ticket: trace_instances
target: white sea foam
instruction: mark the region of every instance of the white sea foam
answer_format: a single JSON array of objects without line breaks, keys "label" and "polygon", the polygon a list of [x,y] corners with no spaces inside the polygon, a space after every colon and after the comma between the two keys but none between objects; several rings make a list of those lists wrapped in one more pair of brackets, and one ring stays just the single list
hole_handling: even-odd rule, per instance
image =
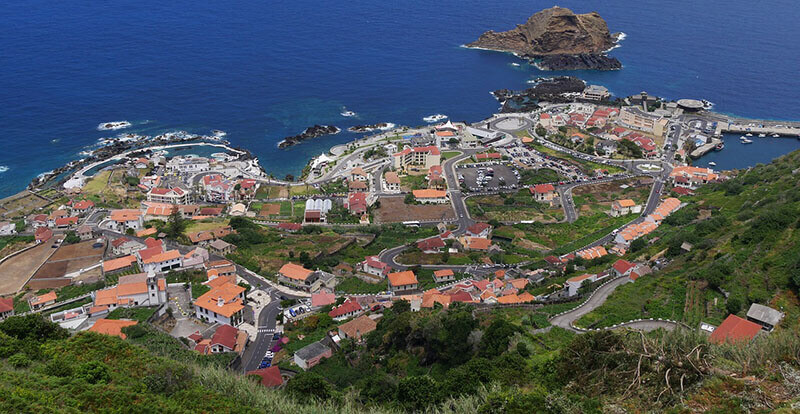
[{"label": "white sea foam", "polygon": [[424,122],[431,123],[435,123],[443,120],[448,118],[448,116],[443,114],[436,114],[428,116],[422,118]]},{"label": "white sea foam", "polygon": [[512,61],[511,66],[518,67],[522,66],[519,63],[513,62]]},{"label": "white sea foam", "polygon": [[353,117],[357,116],[357,113],[353,111],[348,110],[346,107],[342,107],[342,111],[340,114],[341,116],[346,117]]},{"label": "white sea foam", "polygon": [[127,121],[117,121],[113,122],[108,122],[102,123],[98,125],[97,129],[102,131],[109,130],[117,130],[127,128],[131,126],[131,123]]},{"label": "white sea foam", "polygon": [[1,173],[5,172],[9,170],[9,167],[0,165],[0,173]]},{"label": "white sea foam", "polygon": [[383,131],[394,129],[396,125],[393,123],[387,123],[386,126],[380,128],[378,129],[385,130]]},{"label": "white sea foam", "polygon": [[621,42],[626,39],[627,35],[623,32],[619,32],[617,35],[615,43],[613,46],[603,52],[603,53],[607,53],[614,49],[621,47]]}]

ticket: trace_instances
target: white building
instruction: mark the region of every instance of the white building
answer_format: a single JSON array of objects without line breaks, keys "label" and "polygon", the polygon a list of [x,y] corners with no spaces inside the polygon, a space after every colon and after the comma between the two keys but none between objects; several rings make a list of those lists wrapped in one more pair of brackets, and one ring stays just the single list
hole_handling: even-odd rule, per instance
[{"label": "white building", "polygon": [[172,204],[188,204],[190,201],[190,191],[177,187],[172,188],[152,188],[147,194],[147,200],[153,202]]},{"label": "white building", "polygon": [[660,116],[645,112],[637,107],[623,107],[620,113],[619,122],[626,126],[635,129],[647,132],[651,132],[655,129],[656,124],[661,118]]},{"label": "white building", "polygon": [[171,250],[151,256],[141,261],[142,269],[146,272],[157,272],[161,273],[182,267],[182,256],[178,250]]},{"label": "white building", "polygon": [[389,171],[384,173],[383,180],[384,178],[383,184],[384,190],[388,192],[400,192],[400,184],[401,182],[396,172]]},{"label": "white building", "polygon": [[199,157],[195,157],[175,157],[171,159],[166,163],[166,167],[169,172],[192,173],[197,173],[207,171],[210,169],[210,164],[208,158]]},{"label": "white building", "polygon": [[154,273],[150,272],[124,276],[120,276],[118,284],[112,287],[96,291],[92,294],[95,307],[101,306],[107,307],[109,311],[119,307],[142,306],[157,306],[167,302],[166,280],[162,277],[157,277]]},{"label": "white building", "polygon": [[433,166],[440,165],[441,155],[439,148],[435,146],[427,146],[425,147],[418,147],[412,148],[408,147],[397,153],[393,154],[394,166],[395,170],[412,170],[427,171]]},{"label": "white building", "polygon": [[236,327],[243,321],[243,311],[245,303],[245,288],[234,284],[224,278],[217,278],[215,281],[207,282],[212,287],[209,291],[202,295],[194,302],[195,308],[195,314],[197,318],[210,323],[215,323],[226,324]]},{"label": "white building", "polygon": [[145,248],[145,245],[134,240],[129,239],[125,237],[121,237],[116,239],[111,242],[113,256],[118,256],[129,255],[134,253]]},{"label": "white building", "polygon": [[598,85],[588,85],[584,90],[580,96],[585,99],[598,101],[606,99],[610,96],[608,89],[602,86]]},{"label": "white building", "polygon": [[0,222],[0,235],[11,235],[16,234],[16,226],[14,223],[8,222]]},{"label": "white building", "polygon": [[108,221],[105,222],[109,229],[119,232],[124,232],[128,229],[138,230],[143,227],[143,220],[141,211],[134,209],[119,209],[117,210],[112,210]]}]

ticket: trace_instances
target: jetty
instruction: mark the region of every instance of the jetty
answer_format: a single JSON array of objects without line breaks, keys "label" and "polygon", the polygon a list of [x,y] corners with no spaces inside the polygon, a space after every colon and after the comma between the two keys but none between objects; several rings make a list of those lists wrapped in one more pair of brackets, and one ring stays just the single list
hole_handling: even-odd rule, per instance
[{"label": "jetty", "polygon": [[715,133],[717,135],[721,135],[724,133],[745,133],[773,135],[777,134],[781,136],[796,137],[800,136],[800,122],[778,121],[744,120],[740,120],[737,122],[717,122]]}]

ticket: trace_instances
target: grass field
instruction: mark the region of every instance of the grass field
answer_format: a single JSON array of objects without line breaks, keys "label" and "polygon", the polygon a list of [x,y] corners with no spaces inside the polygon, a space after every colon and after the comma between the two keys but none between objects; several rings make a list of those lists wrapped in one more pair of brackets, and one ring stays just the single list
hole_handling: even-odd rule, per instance
[{"label": "grass field", "polygon": [[189,233],[214,229],[221,227],[227,226],[230,220],[227,218],[221,218],[217,219],[195,220],[189,221],[185,232]]},{"label": "grass field", "polygon": [[441,161],[452,158],[462,153],[459,151],[445,151],[441,153]]},{"label": "grass field", "polygon": [[564,218],[563,210],[559,208],[551,208],[547,205],[534,201],[528,189],[523,189],[512,195],[503,194],[499,195],[477,196],[469,197],[466,202],[472,219],[489,221],[493,219],[507,222],[527,220],[534,220],[547,223],[553,223]]}]

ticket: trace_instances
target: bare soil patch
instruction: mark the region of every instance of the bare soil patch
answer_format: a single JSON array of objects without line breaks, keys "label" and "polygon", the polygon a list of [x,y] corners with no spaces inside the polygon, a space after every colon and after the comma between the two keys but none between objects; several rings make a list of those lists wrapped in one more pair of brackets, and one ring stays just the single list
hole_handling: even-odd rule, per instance
[{"label": "bare soil patch", "polygon": [[393,223],[407,221],[426,221],[454,219],[455,215],[450,203],[437,205],[409,205],[404,203],[403,197],[384,197],[380,199],[381,207],[375,211],[376,223]]}]

